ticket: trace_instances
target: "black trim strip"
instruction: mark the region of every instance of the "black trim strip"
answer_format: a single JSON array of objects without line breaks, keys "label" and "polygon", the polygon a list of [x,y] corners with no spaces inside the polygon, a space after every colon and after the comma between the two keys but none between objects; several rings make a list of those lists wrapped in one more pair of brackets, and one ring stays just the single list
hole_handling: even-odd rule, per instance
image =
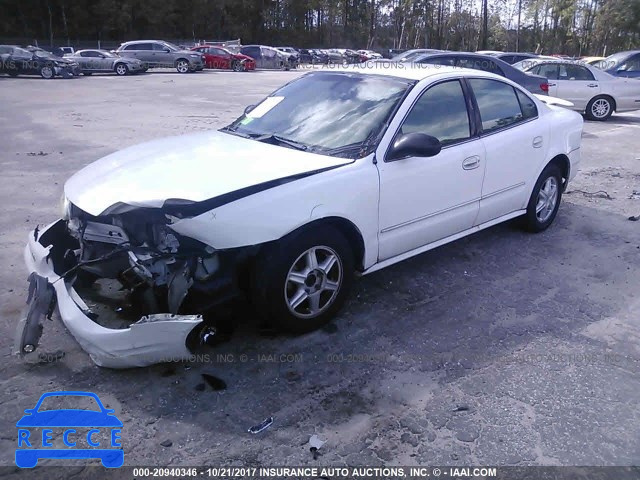
[{"label": "black trim strip", "polygon": [[187,200],[179,199],[167,199],[161,208],[162,212],[171,215],[181,218],[194,217],[202,214],[224,205],[275,187],[321,173],[354,163],[355,159],[351,162],[306,172],[261,183],[223,194],[203,201],[191,203],[183,203]]}]

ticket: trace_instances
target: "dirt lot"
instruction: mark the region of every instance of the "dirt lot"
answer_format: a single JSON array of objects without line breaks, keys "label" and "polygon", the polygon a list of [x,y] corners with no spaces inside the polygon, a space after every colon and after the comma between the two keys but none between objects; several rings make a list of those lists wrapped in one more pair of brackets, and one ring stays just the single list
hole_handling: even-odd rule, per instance
[{"label": "dirt lot", "polygon": [[[27,291],[22,252],[29,230],[57,218],[63,183],[74,171],[98,158],[126,146],[164,136],[221,127],[241,114],[244,107],[301,73],[279,72],[177,74],[166,72],[134,77],[96,76],[66,80],[0,78],[0,116],[3,207],[0,211],[0,318],[2,361],[0,367],[0,465],[13,466],[17,419],[47,390],[89,390],[98,394],[122,421],[126,465],[364,465],[368,464],[487,465],[638,465],[640,461],[640,276],[640,223],[626,220],[640,210],[640,152],[640,115],[614,115],[608,123],[585,123],[582,172],[568,189],[555,226],[540,235],[525,234],[512,225],[499,226],[360,279],[345,310],[329,328],[298,338],[265,335],[251,318],[243,318],[228,343],[206,350],[201,362],[119,371],[96,368],[57,319],[47,325],[40,349],[45,352],[64,351],[65,357],[52,363],[24,361],[10,355],[15,328]],[[204,372],[226,381],[226,390],[196,389]],[[314,460],[307,443],[313,433],[328,441]],[[274,425],[258,435],[247,434],[247,428],[273,415]]]}]

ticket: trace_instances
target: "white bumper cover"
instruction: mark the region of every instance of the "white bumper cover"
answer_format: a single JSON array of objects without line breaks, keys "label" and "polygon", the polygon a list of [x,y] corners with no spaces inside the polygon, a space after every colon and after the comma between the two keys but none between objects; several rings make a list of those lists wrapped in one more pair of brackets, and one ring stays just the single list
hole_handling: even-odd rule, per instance
[{"label": "white bumper cover", "polygon": [[71,285],[61,278],[55,272],[49,256],[52,245],[44,246],[37,240],[58,222],[54,222],[41,230],[30,232],[24,254],[27,270],[47,279],[54,289],[59,313],[62,320],[75,339],[97,365],[110,368],[123,368],[147,366],[152,364],[187,359],[193,355],[186,346],[187,335],[202,321],[202,317],[198,315],[150,315],[124,329],[112,329],[101,326],[88,317],[89,309]]}]

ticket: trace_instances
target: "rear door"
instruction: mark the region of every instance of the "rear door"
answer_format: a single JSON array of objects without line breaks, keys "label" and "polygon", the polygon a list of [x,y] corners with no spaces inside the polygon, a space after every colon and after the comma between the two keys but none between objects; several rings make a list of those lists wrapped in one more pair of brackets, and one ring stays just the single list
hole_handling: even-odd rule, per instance
[{"label": "rear door", "polygon": [[577,109],[584,110],[591,99],[600,93],[600,84],[586,67],[579,65],[562,63],[558,65],[559,69],[559,73],[557,82],[558,86],[558,97],[572,102]]},{"label": "rear door", "polygon": [[480,119],[481,129],[481,139],[486,152],[486,166],[482,190],[479,214],[475,224],[479,225],[524,208],[528,201],[528,195],[536,180],[535,175],[540,165],[544,161],[549,141],[549,130],[538,117],[537,107],[532,99],[521,90],[499,80],[480,78],[469,78],[468,82],[474,95]]}]

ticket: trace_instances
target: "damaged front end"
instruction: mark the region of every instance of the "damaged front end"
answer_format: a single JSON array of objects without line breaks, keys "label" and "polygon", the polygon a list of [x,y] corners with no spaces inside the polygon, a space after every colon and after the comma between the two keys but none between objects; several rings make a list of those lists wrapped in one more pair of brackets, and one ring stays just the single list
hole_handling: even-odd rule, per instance
[{"label": "damaged front end", "polygon": [[216,330],[206,320],[214,307],[239,295],[237,266],[249,257],[246,249],[219,251],[194,239],[182,236],[170,229],[176,213],[158,208],[137,208],[120,204],[99,216],[93,216],[67,203],[64,218],[39,231],[31,232],[25,252],[25,260],[30,273],[29,308],[18,329],[16,349],[23,355],[33,352],[37,347],[45,317],[50,318],[55,301],[64,324],[97,365],[114,368],[125,368],[190,358],[194,349]]}]

